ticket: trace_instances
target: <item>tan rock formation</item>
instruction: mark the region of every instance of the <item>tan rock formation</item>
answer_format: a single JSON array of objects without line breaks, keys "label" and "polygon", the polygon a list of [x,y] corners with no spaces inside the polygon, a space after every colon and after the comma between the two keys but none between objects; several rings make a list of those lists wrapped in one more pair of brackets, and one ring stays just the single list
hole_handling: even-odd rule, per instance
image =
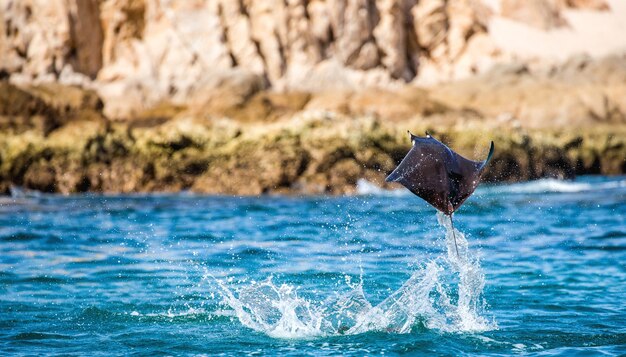
[{"label": "tan rock formation", "polygon": [[219,86],[221,90],[208,92],[202,106],[189,107],[163,102],[122,123],[106,120],[102,115],[103,104],[93,91],[52,83],[18,87],[6,81],[0,81],[0,194],[14,185],[45,191],[69,193],[86,191],[115,192],[192,190],[209,193],[250,194],[276,193],[335,194],[353,193],[358,179],[365,178],[380,185],[408,149],[407,128],[419,134],[427,130],[468,157],[484,157],[489,140],[495,140],[497,150],[486,178],[493,181],[523,180],[544,177],[570,177],[575,174],[623,174],[626,145],[626,62],[623,56],[613,56],[599,61],[581,55],[562,65],[539,73],[523,64],[500,66],[485,74],[467,80],[426,89],[407,86],[394,89],[370,88],[319,93],[293,92],[280,93],[263,89],[264,79],[252,74],[233,75]]},{"label": "tan rock formation", "polygon": [[100,20],[99,0],[77,0],[69,3],[69,18],[71,47],[75,52],[75,56],[70,56],[69,61],[75,71],[85,74],[91,78],[95,78],[102,66],[103,62],[102,50],[104,37]]},{"label": "tan rock formation", "polygon": [[467,40],[476,33],[475,18],[467,0],[454,0],[445,6],[438,4],[433,13],[419,9],[432,7],[428,1],[402,0],[317,0],[313,1],[291,0],[286,2],[274,0],[244,1],[214,0],[169,1],[153,0],[19,1],[5,0],[2,9],[1,66],[17,82],[60,80],[65,83],[80,83],[85,80],[78,73],[98,80],[93,84],[105,100],[107,115],[114,117],[131,117],[164,100],[179,104],[188,103],[199,94],[201,98],[232,76],[241,77],[242,72],[265,77],[274,89],[320,90],[338,86],[346,89],[411,81],[419,74],[420,56],[431,58],[437,69],[448,68],[442,79],[456,74],[449,69],[465,49]]},{"label": "tan rock formation", "polygon": [[604,11],[611,9],[605,0],[500,0],[500,15],[540,29],[547,30],[568,25],[567,21],[563,16],[564,10],[573,9]]},{"label": "tan rock formation", "polygon": [[112,118],[129,119],[164,101],[179,106],[193,105],[215,96],[213,92],[224,84],[250,80],[255,87],[261,78],[262,86],[279,91],[300,91],[351,90],[372,87],[396,88],[407,83],[426,85],[482,73],[497,63],[508,62],[514,58],[497,47],[489,28],[493,17],[502,17],[547,30],[565,23],[564,9],[606,10],[622,9],[600,0],[253,0],[1,0],[0,7],[0,69],[13,83],[24,84],[54,81],[96,89],[105,102],[105,114]]},{"label": "tan rock formation", "polygon": [[605,0],[560,0],[565,2],[565,6],[570,8],[581,9],[593,10],[600,11],[605,11],[610,10],[610,7]]},{"label": "tan rock formation", "polygon": [[432,89],[431,98],[452,108],[477,110],[497,122],[516,122],[518,126],[529,128],[559,128],[566,129],[579,128],[592,123],[622,125],[626,123],[625,99],[626,95],[626,55],[609,57],[599,61],[593,61],[588,57],[575,58],[563,66],[557,67],[546,73],[532,73],[525,65],[509,66],[502,66],[485,75],[452,84],[442,85]]},{"label": "tan rock formation", "polygon": [[502,0],[501,11],[502,16],[516,20],[541,29],[546,30],[556,27],[564,26],[568,23],[563,19],[559,10],[559,2],[555,0]]}]

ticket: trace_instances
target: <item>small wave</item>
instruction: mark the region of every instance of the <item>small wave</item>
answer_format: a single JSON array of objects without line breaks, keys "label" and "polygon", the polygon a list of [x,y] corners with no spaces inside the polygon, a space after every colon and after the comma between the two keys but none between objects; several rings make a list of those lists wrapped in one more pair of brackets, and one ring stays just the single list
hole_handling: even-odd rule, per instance
[{"label": "small wave", "polygon": [[0,241],[11,242],[24,242],[40,240],[48,238],[53,235],[45,235],[32,232],[16,232],[11,234],[0,236]]},{"label": "small wave", "polygon": [[619,238],[626,238],[626,231],[610,230],[597,235],[589,236],[588,239],[593,240],[602,240],[607,239],[611,240]]},{"label": "small wave", "polygon": [[67,284],[68,280],[64,278],[48,276],[46,275],[42,275],[40,276],[36,276],[22,279],[21,282],[32,283],[53,284]]},{"label": "small wave", "polygon": [[23,332],[12,336],[11,338],[14,340],[25,341],[39,340],[56,339],[71,339],[71,336],[59,334],[40,332]]},{"label": "small wave", "polygon": [[[477,193],[484,193],[488,194],[493,193],[531,194],[540,193],[574,193],[592,191],[596,191],[626,188],[626,180],[617,180],[596,183],[562,180],[551,178],[546,178],[525,182],[509,184],[497,184],[481,186],[477,189]],[[388,196],[402,196],[411,194],[407,189],[398,189],[386,190],[364,179],[358,179],[355,192],[359,195]]]},{"label": "small wave", "polygon": [[95,306],[89,306],[81,311],[77,317],[81,322],[86,321],[98,321],[109,320],[115,317],[115,313]]},{"label": "small wave", "polygon": [[356,194],[359,195],[385,196],[401,196],[408,195],[409,191],[401,189],[395,189],[389,190],[381,188],[375,184],[361,178],[357,180],[356,187]]},{"label": "small wave", "polygon": [[626,188],[626,180],[612,181],[595,183],[560,180],[552,178],[545,178],[532,181],[512,184],[506,184],[494,185],[482,188],[482,190],[488,193],[508,193],[521,194],[544,193],[572,193],[605,190],[620,188]]},{"label": "small wave", "polygon": [[135,310],[134,310],[127,314],[133,317],[163,318],[171,319],[191,317],[192,318],[204,318],[208,316],[212,316],[214,314],[210,314],[203,308],[195,308],[189,307],[188,309],[177,311],[170,309],[164,312],[141,313]]},{"label": "small wave", "polygon": [[[401,287],[380,303],[372,304],[366,297],[363,290],[363,279],[354,285],[346,276],[347,291],[321,301],[301,297],[297,287],[289,284],[277,284],[270,278],[261,282],[253,282],[246,286],[235,288],[225,281],[213,278],[224,303],[244,326],[276,338],[310,338],[343,335],[355,335],[374,331],[402,334],[425,328],[448,332],[470,332],[492,330],[497,325],[483,316],[485,304],[482,295],[484,284],[484,276],[478,260],[470,254],[467,241],[462,233],[452,228],[450,222],[443,214],[438,214],[438,220],[446,230],[446,240],[447,254],[429,262],[413,273]],[[458,254],[454,244],[458,245]],[[457,291],[456,297],[452,292]]]},{"label": "small wave", "polygon": [[197,308],[189,307],[178,309],[172,308],[162,311],[141,312],[140,308],[123,311],[112,310],[102,307],[91,306],[81,311],[76,317],[76,322],[83,324],[98,324],[102,321],[113,322],[111,321],[122,322],[134,321],[151,322],[205,322],[229,319],[218,311],[209,311],[202,307]]},{"label": "small wave", "polygon": [[27,189],[13,185],[12,184],[9,188],[9,192],[11,197],[14,198],[39,198],[43,195],[40,191]]}]

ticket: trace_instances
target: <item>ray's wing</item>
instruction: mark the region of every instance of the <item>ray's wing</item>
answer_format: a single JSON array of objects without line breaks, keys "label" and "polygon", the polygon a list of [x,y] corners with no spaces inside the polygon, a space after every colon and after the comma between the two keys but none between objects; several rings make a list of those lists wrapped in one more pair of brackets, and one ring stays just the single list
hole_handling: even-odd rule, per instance
[{"label": "ray's wing", "polygon": [[439,210],[447,214],[452,214],[474,191],[477,187],[485,167],[493,154],[494,146],[492,141],[489,155],[486,161],[478,162],[466,159],[429,135],[425,139],[409,133],[413,144],[412,148],[394,171],[387,177],[386,182],[398,182]]},{"label": "ray's wing", "polygon": [[449,198],[452,209],[453,212],[460,207],[467,198],[474,192],[478,185],[486,167],[492,156],[494,151],[494,144],[492,141],[487,159],[479,162],[467,159],[455,152],[450,150],[455,157],[456,163],[450,166],[449,174],[450,184],[450,193]]},{"label": "ray's wing", "polygon": [[424,138],[415,136],[409,133],[413,144],[411,149],[398,166],[386,179],[387,182],[398,182],[439,210],[446,212],[449,210],[448,204],[449,186],[447,163],[454,159],[451,155],[449,149],[444,145],[429,135]]}]

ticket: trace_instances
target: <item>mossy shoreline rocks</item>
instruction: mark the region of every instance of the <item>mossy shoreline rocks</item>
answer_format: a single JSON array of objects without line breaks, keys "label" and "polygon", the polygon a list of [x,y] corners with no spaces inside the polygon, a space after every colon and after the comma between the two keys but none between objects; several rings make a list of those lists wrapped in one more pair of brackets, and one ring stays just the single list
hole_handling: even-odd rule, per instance
[{"label": "mossy shoreline rocks", "polygon": [[488,117],[473,108],[456,108],[431,98],[431,90],[407,88],[394,92],[377,90],[331,95],[327,93],[291,93],[259,92],[228,102],[228,94],[222,93],[221,107],[179,107],[163,103],[130,120],[112,121],[103,116],[101,102],[93,92],[57,85],[22,88],[3,82],[0,86],[0,193],[8,194],[12,186],[41,191],[68,194],[83,192],[127,193],[132,192],[174,192],[184,190],[210,194],[256,195],[263,194],[349,194],[354,192],[358,180],[363,178],[379,186],[389,188],[383,179],[402,158],[410,146],[406,130],[422,135],[426,130],[467,157],[480,160],[486,157],[489,141],[496,141],[496,152],[484,179],[493,182],[529,180],[544,177],[570,178],[582,174],[622,174],[626,172],[626,127],[612,110],[610,120],[569,127],[525,126],[514,120]]}]

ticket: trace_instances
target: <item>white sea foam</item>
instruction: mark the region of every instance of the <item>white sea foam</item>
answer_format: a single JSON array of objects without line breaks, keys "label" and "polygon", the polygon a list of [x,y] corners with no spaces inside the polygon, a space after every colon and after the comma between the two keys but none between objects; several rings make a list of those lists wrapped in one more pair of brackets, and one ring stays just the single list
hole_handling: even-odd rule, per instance
[{"label": "white sea foam", "polygon": [[[573,193],[591,191],[607,190],[621,188],[626,188],[626,180],[616,180],[605,182],[593,183],[561,180],[552,178],[546,178],[525,182],[509,184],[501,184],[486,186],[480,186],[476,192],[485,194],[496,193],[530,194],[539,193]],[[389,196],[399,196],[412,194],[408,190],[404,189],[385,190],[364,179],[357,180],[356,193],[360,195]]]},{"label": "white sea foam", "polygon": [[[131,311],[128,315],[135,317],[152,317],[173,318],[191,316],[197,316],[206,315],[207,311],[203,308],[196,308],[188,307],[186,310],[176,311],[169,309],[163,312],[141,313],[135,310]],[[218,315],[214,312],[213,313],[214,315]]]},{"label": "white sea foam", "polygon": [[20,199],[29,198],[40,198],[42,194],[40,191],[27,189],[22,188],[14,185],[10,185],[9,189],[9,193],[12,198]]},{"label": "white sea foam", "polygon": [[383,189],[373,183],[361,178],[357,180],[356,187],[356,194],[359,195],[387,196],[401,196],[406,195],[409,191],[401,189],[389,190]]},{"label": "white sea foam", "polygon": [[[473,332],[494,329],[496,324],[485,317],[482,293],[484,285],[484,276],[478,259],[470,253],[467,241],[462,233],[457,230],[453,232],[448,218],[440,213],[437,220],[445,227],[447,254],[430,261],[414,272],[402,286],[381,302],[375,305],[368,300],[363,291],[363,279],[357,284],[348,284],[348,291],[319,302],[298,296],[298,288],[292,285],[276,283],[270,278],[262,282],[254,282],[244,287],[235,288],[225,281],[216,280],[223,303],[231,308],[239,321],[245,326],[277,338],[311,338],[323,336],[360,334],[372,331],[395,333],[409,333],[420,327],[448,332]],[[455,236],[459,250],[457,255],[454,243]]]},{"label": "white sea foam", "polygon": [[567,181],[550,178],[536,180],[521,183],[502,185],[495,185],[483,188],[483,190],[487,192],[506,193],[548,193],[552,192],[557,193],[571,193],[612,189],[626,187],[626,180],[593,183],[585,182]]}]

